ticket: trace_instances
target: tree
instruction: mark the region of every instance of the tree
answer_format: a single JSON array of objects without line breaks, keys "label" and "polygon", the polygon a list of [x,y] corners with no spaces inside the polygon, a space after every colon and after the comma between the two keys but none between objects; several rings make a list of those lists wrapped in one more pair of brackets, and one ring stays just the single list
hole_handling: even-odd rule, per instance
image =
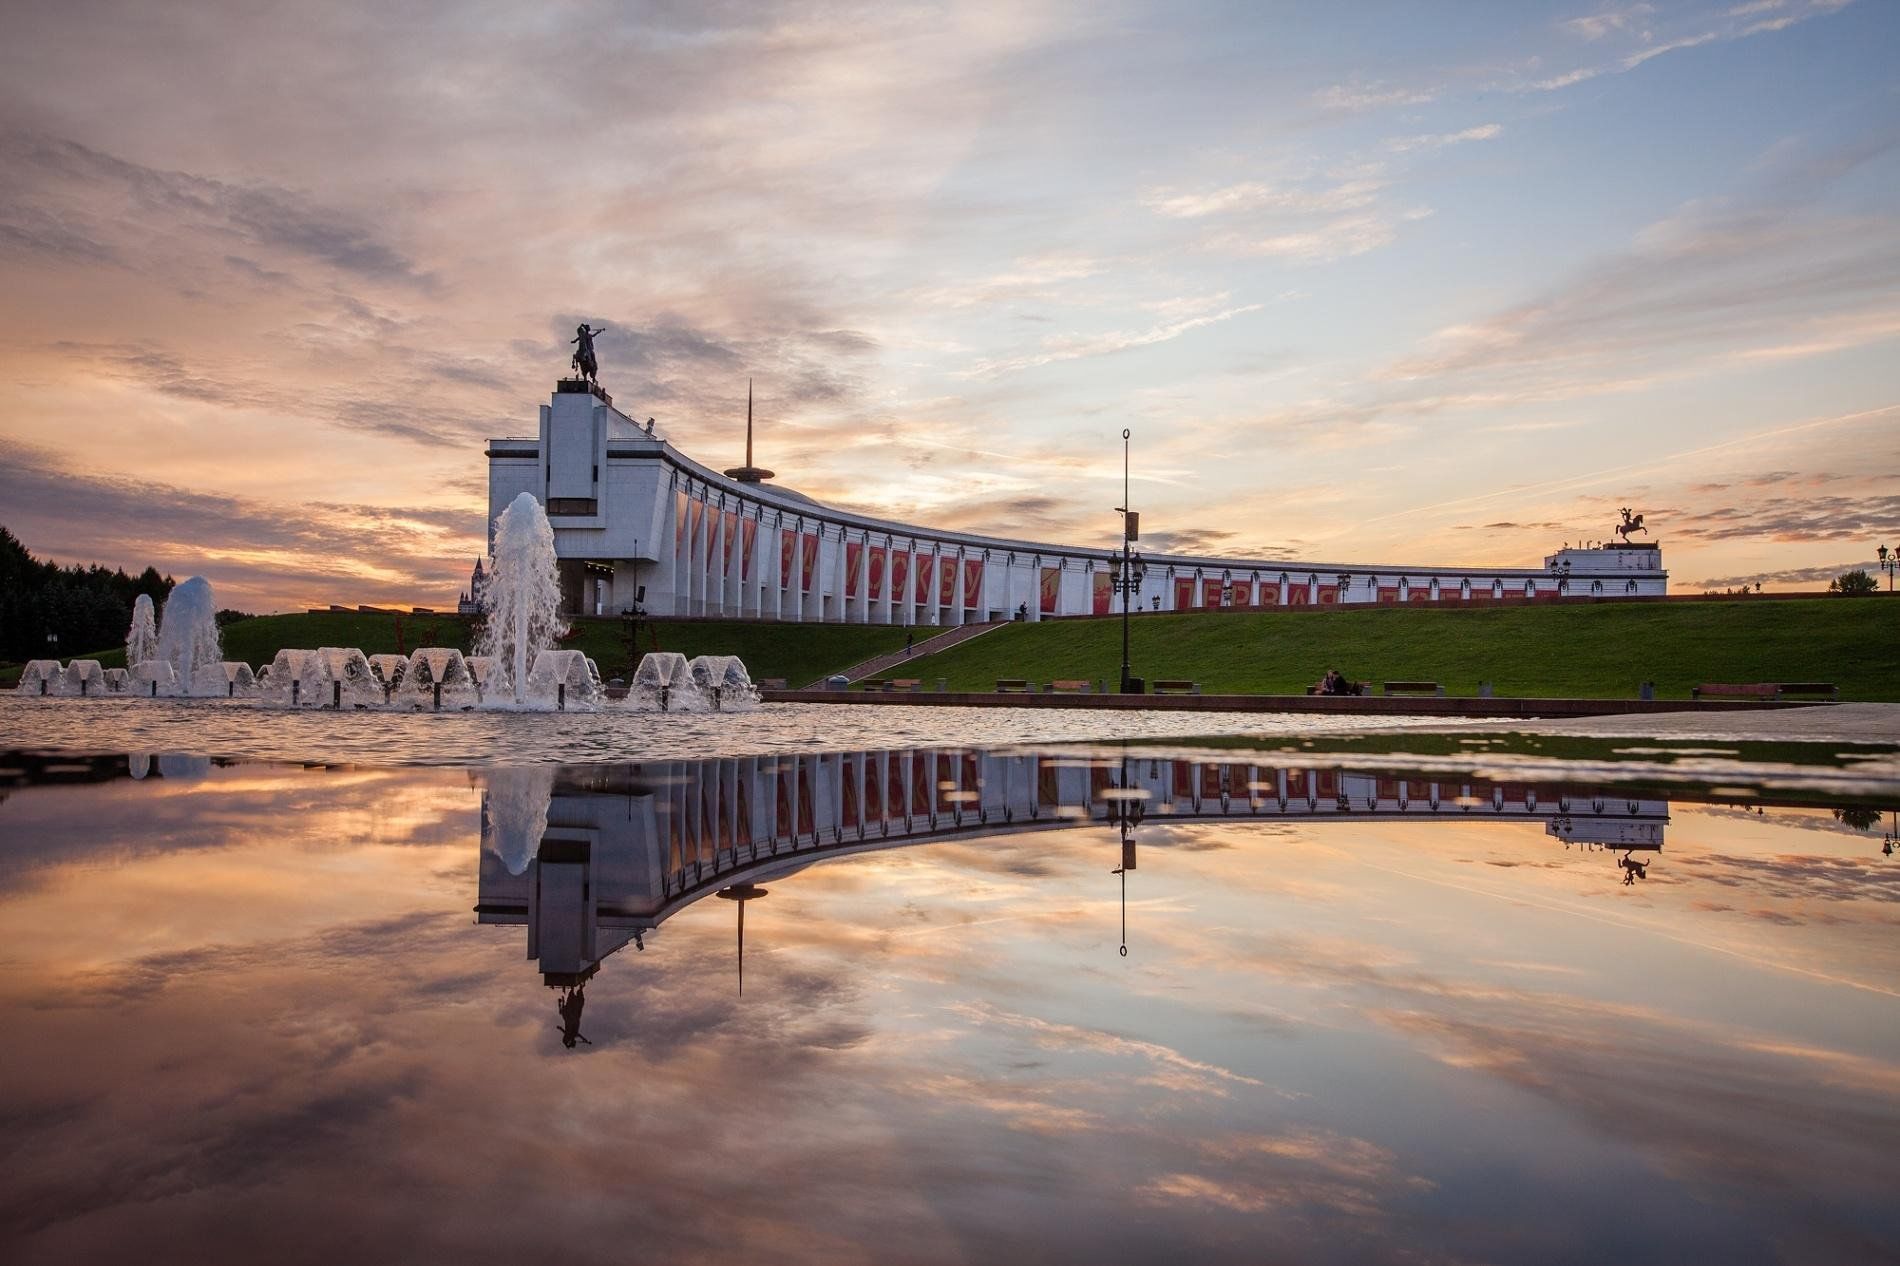
[{"label": "tree", "polygon": [[1829,583],[1828,592],[1845,596],[1865,596],[1877,593],[1877,585],[1873,577],[1864,569],[1855,569],[1839,576]]}]

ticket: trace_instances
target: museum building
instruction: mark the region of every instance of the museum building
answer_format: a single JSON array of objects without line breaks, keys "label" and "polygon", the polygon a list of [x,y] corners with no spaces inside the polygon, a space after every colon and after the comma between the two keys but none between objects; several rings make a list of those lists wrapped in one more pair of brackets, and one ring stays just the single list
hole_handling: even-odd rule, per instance
[{"label": "museum building", "polygon": [[[1089,548],[933,529],[834,509],[772,482],[772,472],[752,466],[749,419],[746,465],[721,472],[703,466],[614,407],[608,393],[583,379],[563,379],[540,413],[536,436],[489,439],[489,523],[524,490],[540,500],[552,524],[566,606],[577,615],[616,615],[639,605],[647,614],[773,620],[945,626],[1022,617],[1028,619],[1117,614],[1121,607],[1112,582],[1120,547]],[[1145,575],[1131,605],[1148,612],[1414,603],[1497,603],[1545,599],[1656,597],[1668,591],[1659,543],[1558,549],[1534,569],[1347,562],[1144,553]]]}]

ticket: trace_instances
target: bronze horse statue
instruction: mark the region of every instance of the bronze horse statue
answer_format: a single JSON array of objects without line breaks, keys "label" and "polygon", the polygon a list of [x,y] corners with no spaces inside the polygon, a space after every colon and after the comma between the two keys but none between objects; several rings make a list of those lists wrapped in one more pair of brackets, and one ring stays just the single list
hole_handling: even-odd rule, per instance
[{"label": "bronze horse statue", "polygon": [[569,341],[577,346],[571,360],[573,367],[580,376],[591,383],[598,384],[598,369],[593,340],[596,335],[605,332],[605,327],[593,330],[586,322],[577,327],[577,336]]},{"label": "bronze horse statue", "polygon": [[1629,543],[1629,538],[1632,533],[1639,532],[1647,533],[1644,523],[1644,514],[1633,514],[1630,508],[1625,507],[1621,509],[1622,522],[1613,529],[1615,535],[1621,537],[1624,543]]}]

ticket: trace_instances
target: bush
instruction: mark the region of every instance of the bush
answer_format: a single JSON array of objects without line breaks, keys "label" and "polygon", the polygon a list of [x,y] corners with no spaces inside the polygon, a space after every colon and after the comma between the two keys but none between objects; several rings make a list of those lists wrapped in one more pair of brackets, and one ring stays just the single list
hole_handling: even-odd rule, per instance
[{"label": "bush", "polygon": [[1865,596],[1877,593],[1877,584],[1873,577],[1864,569],[1855,569],[1839,576],[1829,583],[1828,592],[1848,596]]}]

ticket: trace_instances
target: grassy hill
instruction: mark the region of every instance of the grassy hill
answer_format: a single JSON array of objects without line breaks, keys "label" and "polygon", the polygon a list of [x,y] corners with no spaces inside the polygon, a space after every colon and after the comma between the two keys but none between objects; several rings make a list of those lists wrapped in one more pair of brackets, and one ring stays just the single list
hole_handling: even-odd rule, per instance
[{"label": "grassy hill", "polygon": [[[892,627],[745,623],[734,621],[653,621],[643,627],[640,650],[677,651],[688,656],[703,654],[738,654],[755,678],[779,677],[799,686],[873,656],[902,646],[906,630]],[[446,646],[468,651],[471,637],[470,622],[453,616],[402,616],[389,615],[334,612],[262,616],[235,622],[221,630],[226,659],[267,665],[281,648],[356,647],[369,654],[411,651],[423,646]],[[604,676],[625,675],[629,665],[623,625],[616,619],[582,619],[575,624],[578,636],[562,645],[581,650],[598,662]],[[123,647],[78,656],[97,659],[106,667],[124,665]],[[18,664],[0,674],[0,685],[18,681]]]},{"label": "grassy hill", "polygon": [[[1500,696],[1634,697],[1642,680],[1655,681],[1660,696],[1686,697],[1691,687],[1704,682],[1827,681],[1840,685],[1843,699],[1900,700],[1900,600],[1868,599],[1753,600],[1435,610],[1401,606],[1318,613],[1137,615],[1132,622],[1131,667],[1139,677],[1196,679],[1206,692],[1299,693],[1332,666],[1358,680],[1430,680],[1444,684],[1450,694],[1475,695],[1482,679]],[[1107,680],[1111,687],[1119,678],[1121,629],[1116,618],[1011,625],[905,666],[903,674],[961,689],[991,689],[998,678]]]}]

